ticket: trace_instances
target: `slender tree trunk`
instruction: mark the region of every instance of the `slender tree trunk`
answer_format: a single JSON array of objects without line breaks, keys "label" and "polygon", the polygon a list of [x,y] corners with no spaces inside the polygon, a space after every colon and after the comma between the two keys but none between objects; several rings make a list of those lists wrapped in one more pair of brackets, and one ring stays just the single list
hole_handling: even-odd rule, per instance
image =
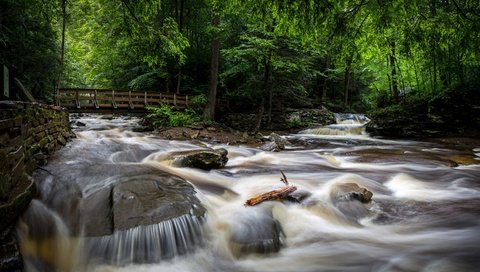
[{"label": "slender tree trunk", "polygon": [[68,0],[62,0],[62,31],[61,50],[61,60],[62,70],[64,65],[65,47],[65,41],[66,23],[66,15],[67,17],[66,10],[66,1]]},{"label": "slender tree trunk", "polygon": [[418,74],[417,66],[416,65],[415,56],[412,54],[411,53],[412,62],[415,76],[415,80],[417,88],[420,91],[422,91],[423,88],[420,85]]},{"label": "slender tree trunk", "polygon": [[[437,42],[435,38],[431,38],[430,41],[432,48],[433,69],[432,80],[432,89],[433,93],[437,93]],[[436,1],[431,1],[430,4],[431,4],[430,9],[433,18],[435,18],[437,14],[436,9]]]},{"label": "slender tree trunk", "polygon": [[399,96],[398,83],[396,65],[395,59],[396,57],[395,46],[395,42],[391,40],[390,44],[391,52],[389,56],[389,63],[391,71],[391,81],[393,100],[398,101]]},{"label": "slender tree trunk", "polygon": [[351,76],[351,67],[353,60],[353,53],[348,56],[348,57],[344,73],[344,106],[346,107],[348,106],[349,96],[349,92]]},{"label": "slender tree trunk", "polygon": [[272,84],[270,84],[269,89],[269,103],[268,120],[268,126],[271,127],[272,116],[273,98],[273,91]]},{"label": "slender tree trunk", "polygon": [[[328,82],[328,78],[325,78],[322,90],[322,102],[325,104],[327,97],[327,91],[328,87],[327,86]],[[329,68],[330,60],[327,56],[326,63],[326,67],[327,71]]]},{"label": "slender tree trunk", "polygon": [[[218,80],[218,67],[220,51],[220,42],[218,34],[214,33],[212,38],[211,51],[212,49],[211,62],[211,76],[208,100],[204,114],[205,119],[214,120],[215,114],[216,97]],[[219,15],[215,15],[212,24],[214,28],[218,28],[220,24],[220,19]]]},{"label": "slender tree trunk", "polygon": [[[182,33],[183,33],[183,25],[184,17],[183,19],[184,9],[184,4],[185,0],[180,0],[180,5],[178,15],[178,24],[179,32]],[[182,73],[182,67],[180,63],[178,63],[177,83],[176,89],[176,93],[179,94],[180,94],[181,83]]]},{"label": "slender tree trunk", "polygon": [[265,109],[264,104],[265,101],[264,100],[263,95],[262,97],[258,113],[255,127],[254,132],[256,133],[260,130],[261,124]]},{"label": "slender tree trunk", "polygon": [[389,88],[389,92],[392,97],[393,97],[392,84],[392,82],[389,69],[390,69],[390,65],[389,56],[387,56],[386,59],[387,74],[386,72]]},{"label": "slender tree trunk", "polygon": [[177,76],[177,80],[176,93],[179,94],[180,94],[181,82],[182,70],[180,64],[179,64]]},{"label": "slender tree trunk", "polygon": [[[264,77],[263,88],[262,92],[264,95],[267,91],[268,89],[269,98],[269,102],[268,121],[268,125],[270,125],[271,119],[271,115],[272,95],[272,91],[274,91],[270,88],[269,87],[269,83],[271,66],[270,61],[270,56],[269,56],[265,58],[264,65],[264,72],[263,79]],[[263,102],[261,106],[262,108],[264,107]],[[262,98],[263,100],[263,96],[262,94]],[[260,115],[260,119],[261,121],[261,117]]]},{"label": "slender tree trunk", "polygon": [[61,85],[60,84],[64,70],[65,50],[65,44],[66,24],[66,16],[67,18],[66,9],[67,0],[61,0],[62,14],[62,27],[61,46],[61,70],[58,79],[57,83],[57,87]]}]

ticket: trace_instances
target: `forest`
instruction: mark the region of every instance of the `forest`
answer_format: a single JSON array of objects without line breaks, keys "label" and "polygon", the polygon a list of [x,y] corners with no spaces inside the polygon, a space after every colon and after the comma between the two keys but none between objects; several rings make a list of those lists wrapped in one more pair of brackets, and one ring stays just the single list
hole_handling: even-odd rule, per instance
[{"label": "forest", "polygon": [[253,112],[268,116],[289,107],[312,108],[324,106],[335,112],[378,112],[385,116],[385,110],[397,115],[420,105],[429,112],[433,100],[441,98],[442,104],[471,102],[479,99],[480,70],[480,3],[475,0],[327,0],[323,1],[307,0],[232,0],[226,1],[206,0],[0,0],[0,63],[5,64],[37,98],[53,102],[55,87],[98,87],[138,90],[155,90],[195,96],[195,102],[206,106],[203,117],[214,119],[216,100],[227,102],[230,112]]}]

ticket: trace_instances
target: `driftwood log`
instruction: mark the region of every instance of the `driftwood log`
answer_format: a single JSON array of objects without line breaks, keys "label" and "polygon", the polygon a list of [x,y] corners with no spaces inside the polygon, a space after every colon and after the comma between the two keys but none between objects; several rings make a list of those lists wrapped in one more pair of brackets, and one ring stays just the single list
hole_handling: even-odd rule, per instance
[{"label": "driftwood log", "polygon": [[281,180],[286,186],[281,188],[264,193],[253,197],[249,199],[245,202],[244,206],[253,206],[265,201],[269,200],[273,200],[282,199],[286,197],[297,189],[295,186],[292,186],[288,184],[288,180],[282,170],[281,172],[282,176]]}]

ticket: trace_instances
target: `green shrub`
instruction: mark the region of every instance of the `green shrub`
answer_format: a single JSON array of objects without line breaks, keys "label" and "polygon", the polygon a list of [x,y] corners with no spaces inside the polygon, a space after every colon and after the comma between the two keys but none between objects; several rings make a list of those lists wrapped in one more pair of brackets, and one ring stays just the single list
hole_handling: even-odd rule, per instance
[{"label": "green shrub", "polygon": [[175,111],[172,106],[167,105],[163,105],[159,107],[147,107],[149,114],[145,118],[148,122],[155,127],[170,127],[187,126],[192,124],[201,120],[200,118],[193,110],[187,109],[184,112],[180,111]]},{"label": "green shrub", "polygon": [[196,95],[192,97],[191,98],[191,103],[193,107],[197,107],[202,108],[207,104],[208,99],[206,94],[198,94],[200,95]]}]

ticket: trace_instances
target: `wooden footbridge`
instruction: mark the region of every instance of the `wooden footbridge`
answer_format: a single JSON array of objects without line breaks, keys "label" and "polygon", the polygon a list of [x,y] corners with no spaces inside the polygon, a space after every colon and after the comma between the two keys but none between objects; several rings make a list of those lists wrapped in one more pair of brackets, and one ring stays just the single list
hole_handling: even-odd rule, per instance
[{"label": "wooden footbridge", "polygon": [[188,95],[180,95],[172,93],[168,93],[145,91],[136,91],[113,89],[79,88],[56,88],[56,105],[64,107],[73,112],[85,112],[108,111],[144,111],[147,106],[170,105],[178,109],[184,109],[189,106],[189,99]]}]

